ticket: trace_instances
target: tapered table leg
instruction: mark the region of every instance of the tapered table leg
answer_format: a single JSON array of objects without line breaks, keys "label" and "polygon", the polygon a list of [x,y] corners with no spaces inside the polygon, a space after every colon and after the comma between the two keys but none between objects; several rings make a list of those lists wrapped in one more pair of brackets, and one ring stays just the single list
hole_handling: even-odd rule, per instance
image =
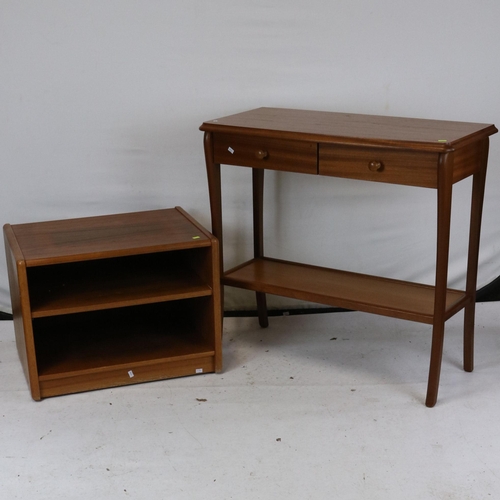
[{"label": "tapered table leg", "polygon": [[478,262],[481,224],[486,174],[489,143],[489,139],[487,138],[482,142],[481,163],[479,170],[473,176],[473,180],[470,223],[468,260],[466,290],[467,296],[470,297],[470,301],[465,308],[464,315],[464,370],[469,372],[473,371],[474,363],[474,327]]},{"label": "tapered table leg", "polygon": [[[264,257],[263,215],[263,200],[264,178],[264,170],[262,169],[252,168],[252,175],[253,201],[253,223],[254,245],[254,257]],[[267,302],[265,293],[260,292],[256,292],[257,309],[260,326],[264,328],[268,326]]]},{"label": "tapered table leg", "polygon": [[[213,141],[211,133],[205,131],[204,138],[204,146],[207,174],[211,215],[212,233],[219,241],[219,259],[220,277],[222,281],[224,271],[223,262],[223,235],[222,212],[221,168],[219,164],[213,162]],[[220,298],[222,313],[220,318],[224,318],[224,286],[221,282],[220,291]]]},{"label": "tapered table leg", "polygon": [[431,354],[426,402],[426,406],[432,407],[436,404],[437,400],[444,342],[446,298],[448,275],[449,245],[451,218],[452,195],[453,153],[446,153],[441,155],[439,163],[437,199],[437,246],[435,292]]}]

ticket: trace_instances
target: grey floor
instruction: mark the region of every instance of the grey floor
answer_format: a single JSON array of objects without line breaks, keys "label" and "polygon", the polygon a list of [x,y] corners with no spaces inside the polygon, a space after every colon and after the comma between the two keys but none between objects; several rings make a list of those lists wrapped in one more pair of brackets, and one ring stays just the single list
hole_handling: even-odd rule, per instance
[{"label": "grey floor", "polygon": [[500,498],[500,303],[485,303],[477,306],[476,368],[472,374],[461,370],[461,314],[448,321],[439,402],[432,410],[424,406],[431,332],[428,326],[354,312],[272,318],[268,330],[259,329],[255,318],[229,318],[224,321],[224,372],[46,399],[37,403],[31,400],[17,355],[11,321],[0,321],[0,490],[2,499],[251,499],[404,499],[480,500]]}]

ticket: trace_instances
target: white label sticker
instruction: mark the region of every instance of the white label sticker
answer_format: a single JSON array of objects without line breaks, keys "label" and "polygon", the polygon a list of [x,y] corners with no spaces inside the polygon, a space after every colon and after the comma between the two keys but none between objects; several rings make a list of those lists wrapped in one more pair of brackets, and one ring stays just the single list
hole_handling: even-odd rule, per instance
[{"label": "white label sticker", "polygon": [[203,368],[198,368],[197,370],[196,368],[196,372],[197,374],[199,373],[203,373]]},{"label": "white label sticker", "polygon": [[132,370],[128,371],[128,374],[130,378],[133,378],[134,376],[134,374]]},{"label": "white label sticker", "polygon": [[228,147],[228,151],[232,154],[234,154],[234,149],[232,147]]}]

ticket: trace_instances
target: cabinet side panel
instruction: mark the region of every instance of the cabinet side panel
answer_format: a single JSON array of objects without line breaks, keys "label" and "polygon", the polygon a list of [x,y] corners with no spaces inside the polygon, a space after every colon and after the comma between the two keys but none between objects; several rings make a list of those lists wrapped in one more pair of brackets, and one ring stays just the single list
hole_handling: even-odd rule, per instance
[{"label": "cabinet side panel", "polygon": [[203,337],[208,342],[214,347],[215,355],[215,368],[218,373],[222,368],[221,331],[222,333],[222,313],[220,285],[219,258],[218,250],[219,242],[215,237],[211,236],[212,243],[211,247],[191,251],[186,257],[185,265],[191,267],[197,274],[212,290],[211,299],[200,303],[199,316],[195,318],[196,324],[196,329]]},{"label": "cabinet side panel", "polygon": [[220,272],[219,259],[219,241],[214,237],[212,241],[211,253],[212,282],[213,292],[212,299],[214,320],[215,350],[215,370],[217,373],[222,371],[223,364],[222,357],[222,323],[223,309]]},{"label": "cabinet side panel", "polygon": [[33,399],[40,400],[40,393],[31,319],[26,266],[20,249],[14,234],[10,225],[4,226],[4,235],[8,274],[17,350],[27,380],[30,387]]}]

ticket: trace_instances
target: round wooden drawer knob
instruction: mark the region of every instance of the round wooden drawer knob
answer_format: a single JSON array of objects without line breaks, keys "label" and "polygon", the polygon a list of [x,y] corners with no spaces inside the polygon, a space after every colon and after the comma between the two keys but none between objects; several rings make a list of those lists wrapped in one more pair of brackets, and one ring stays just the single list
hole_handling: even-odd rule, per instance
[{"label": "round wooden drawer knob", "polygon": [[378,161],[370,161],[368,165],[369,170],[373,172],[380,172],[383,170],[384,166],[382,162]]},{"label": "round wooden drawer knob", "polygon": [[264,150],[258,150],[255,154],[255,155],[257,159],[261,160],[265,159],[268,155],[268,152]]}]

